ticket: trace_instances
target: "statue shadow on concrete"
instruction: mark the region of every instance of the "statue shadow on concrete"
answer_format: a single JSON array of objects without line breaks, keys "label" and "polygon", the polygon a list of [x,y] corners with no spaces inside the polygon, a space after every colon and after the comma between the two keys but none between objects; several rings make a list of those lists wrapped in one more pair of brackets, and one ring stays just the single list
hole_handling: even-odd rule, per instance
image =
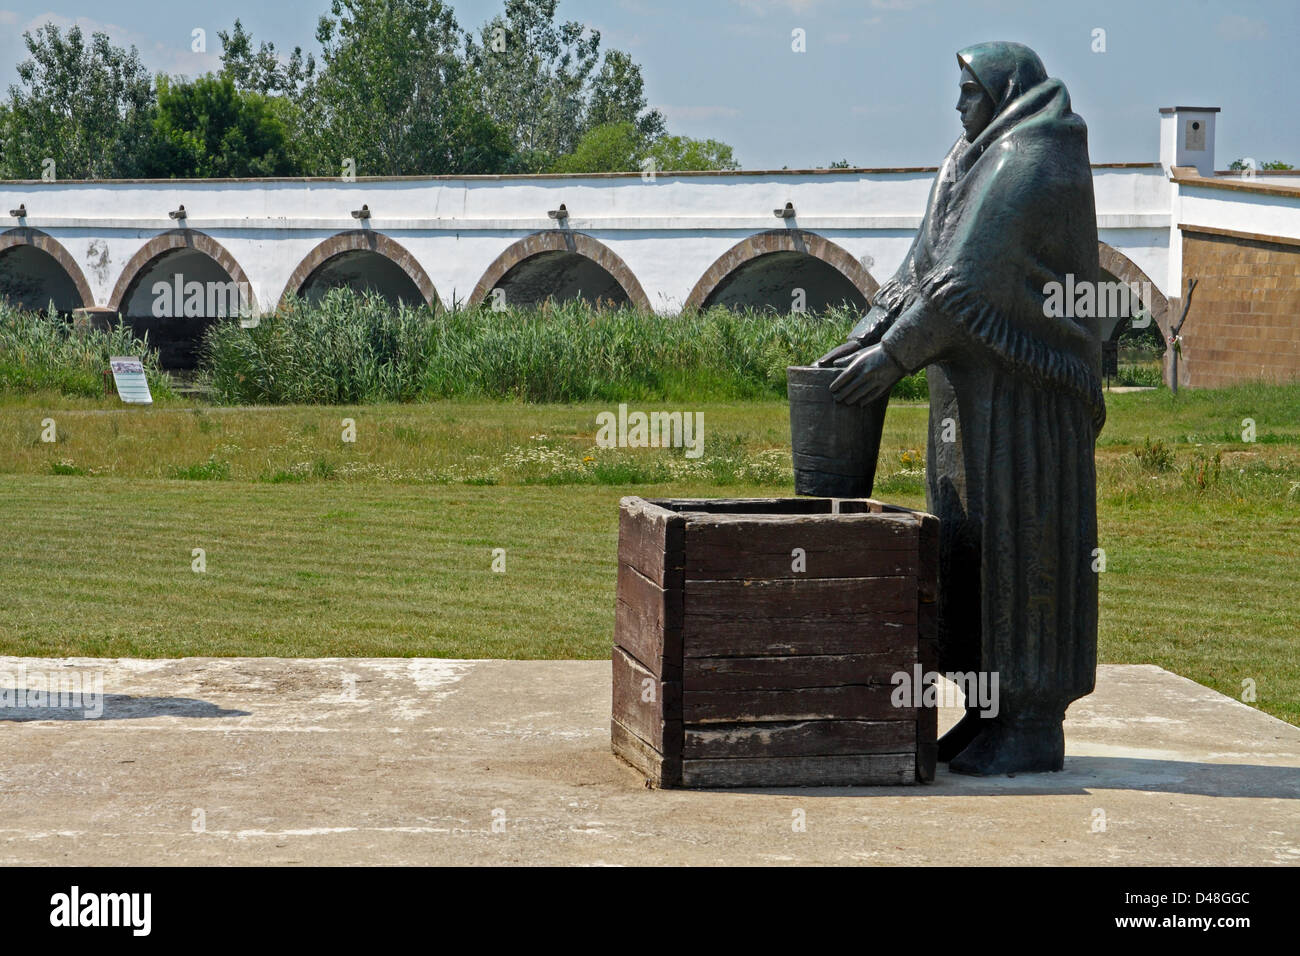
[{"label": "statue shadow on concrete", "polygon": [[[251,712],[223,708],[211,702],[191,698],[175,697],[136,697],[128,695],[104,694],[102,698],[102,712],[99,716],[87,715],[91,708],[79,705],[75,707],[61,706],[30,707],[26,706],[0,706],[0,722],[71,721],[99,721],[148,718],[166,716],[193,718],[214,718],[251,716]],[[16,695],[25,693],[25,689],[0,689],[0,698],[13,699]]]}]

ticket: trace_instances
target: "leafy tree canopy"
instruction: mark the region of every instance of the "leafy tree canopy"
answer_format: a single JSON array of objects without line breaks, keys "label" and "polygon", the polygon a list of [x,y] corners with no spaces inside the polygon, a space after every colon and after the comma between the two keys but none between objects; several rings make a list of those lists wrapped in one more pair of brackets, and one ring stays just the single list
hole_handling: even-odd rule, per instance
[{"label": "leafy tree canopy", "polygon": [[298,165],[290,153],[288,129],[277,100],[258,93],[239,91],[230,77],[207,75],[190,82],[176,82],[161,74],[157,79],[157,111],[153,125],[155,135],[150,175],[161,177],[204,178],[281,176],[294,174]]},{"label": "leafy tree canopy", "polygon": [[47,24],[23,36],[29,57],[18,65],[19,84],[10,86],[8,100],[0,117],[0,174],[5,178],[40,178],[48,159],[54,160],[54,175],[60,179],[128,178],[139,175],[140,165],[148,153],[153,103],[153,83],[133,46],[129,51],[112,45],[105,33],[93,33],[88,44],[80,28],[74,25],[64,33],[56,26]]}]

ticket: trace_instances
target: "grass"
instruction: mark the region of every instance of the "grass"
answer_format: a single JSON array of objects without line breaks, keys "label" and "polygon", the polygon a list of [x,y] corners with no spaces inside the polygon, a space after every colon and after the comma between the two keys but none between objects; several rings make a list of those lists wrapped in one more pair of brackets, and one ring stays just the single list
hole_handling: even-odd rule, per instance
[{"label": "grass", "polygon": [[[230,322],[211,326],[205,339],[203,370],[219,401],[228,404],[344,404],[420,401],[457,397],[507,397],[534,402],[631,401],[707,401],[784,397],[787,366],[809,362],[839,344],[859,316],[842,308],[818,316],[715,309],[662,317],[628,308],[598,309],[579,301],[495,312],[487,308],[434,312],[405,306],[394,312],[385,301],[336,288],[315,305],[295,300],[251,330]],[[898,385],[897,396],[916,399],[925,395],[922,378],[913,376]]]},{"label": "grass", "polygon": [[103,395],[106,387],[105,373],[111,356],[135,356],[143,358],[147,381],[155,400],[174,398],[170,377],[159,369],[156,351],[149,347],[147,339],[136,338],[120,321],[111,329],[76,329],[51,306],[48,313],[27,313],[12,309],[5,300],[0,299],[0,392],[38,392],[49,390],[68,396],[95,399]]},{"label": "grass", "polygon": [[[180,656],[184,655],[546,657],[604,658],[612,631],[617,502],[622,494],[697,496],[790,495],[787,408],[780,400],[665,406],[704,413],[705,455],[689,461],[678,451],[595,448],[596,413],[612,407],[598,402],[562,405],[456,400],[420,405],[248,408],[110,408],[48,394],[0,397],[0,570],[6,583],[0,652],[39,655]],[[1101,660],[1157,664],[1237,698],[1246,679],[1256,682],[1259,708],[1300,725],[1300,664],[1295,559],[1300,532],[1300,387],[1247,386],[1216,392],[1112,394],[1098,455],[1100,540],[1108,562],[1101,580]],[[907,506],[922,506],[926,407],[895,402],[887,418],[876,495]],[[41,420],[55,418],[59,442],[40,442]],[[507,549],[507,573],[491,573],[492,548]],[[207,572],[190,571],[192,549],[206,551]],[[344,418],[355,420],[356,442],[342,441]],[[1246,418],[1255,422],[1255,442],[1241,440]]]}]

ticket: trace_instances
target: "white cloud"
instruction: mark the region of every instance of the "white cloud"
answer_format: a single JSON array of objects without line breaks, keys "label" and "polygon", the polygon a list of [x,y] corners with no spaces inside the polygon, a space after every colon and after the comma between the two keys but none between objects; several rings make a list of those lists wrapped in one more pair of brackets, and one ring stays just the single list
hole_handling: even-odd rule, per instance
[{"label": "white cloud", "polygon": [[107,34],[114,45],[125,48],[136,46],[142,62],[149,71],[184,75],[191,78],[220,68],[220,41],[213,31],[206,38],[207,51],[202,53],[193,52],[190,47],[191,39],[188,34],[179,37],[173,45],[150,40],[142,34],[118,25],[83,16],[72,18],[49,11],[31,18],[17,32],[35,32],[39,27],[48,23],[57,26],[64,31],[73,26],[78,26],[87,37],[96,32]]},{"label": "white cloud", "polygon": [[0,10],[0,24],[5,25],[17,23],[19,19],[19,15],[16,11],[6,10]]}]

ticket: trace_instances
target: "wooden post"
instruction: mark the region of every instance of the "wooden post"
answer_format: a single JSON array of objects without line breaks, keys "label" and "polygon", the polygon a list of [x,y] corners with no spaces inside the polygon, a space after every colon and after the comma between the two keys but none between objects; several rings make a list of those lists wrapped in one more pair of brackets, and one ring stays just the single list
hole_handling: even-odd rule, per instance
[{"label": "wooden post", "polygon": [[1186,320],[1190,306],[1193,292],[1199,280],[1193,277],[1190,282],[1182,313],[1179,322],[1172,329],[1170,346],[1173,350],[1172,363],[1171,388],[1172,395],[1176,396],[1178,391],[1178,361],[1179,357],[1178,338],[1182,327]]}]

